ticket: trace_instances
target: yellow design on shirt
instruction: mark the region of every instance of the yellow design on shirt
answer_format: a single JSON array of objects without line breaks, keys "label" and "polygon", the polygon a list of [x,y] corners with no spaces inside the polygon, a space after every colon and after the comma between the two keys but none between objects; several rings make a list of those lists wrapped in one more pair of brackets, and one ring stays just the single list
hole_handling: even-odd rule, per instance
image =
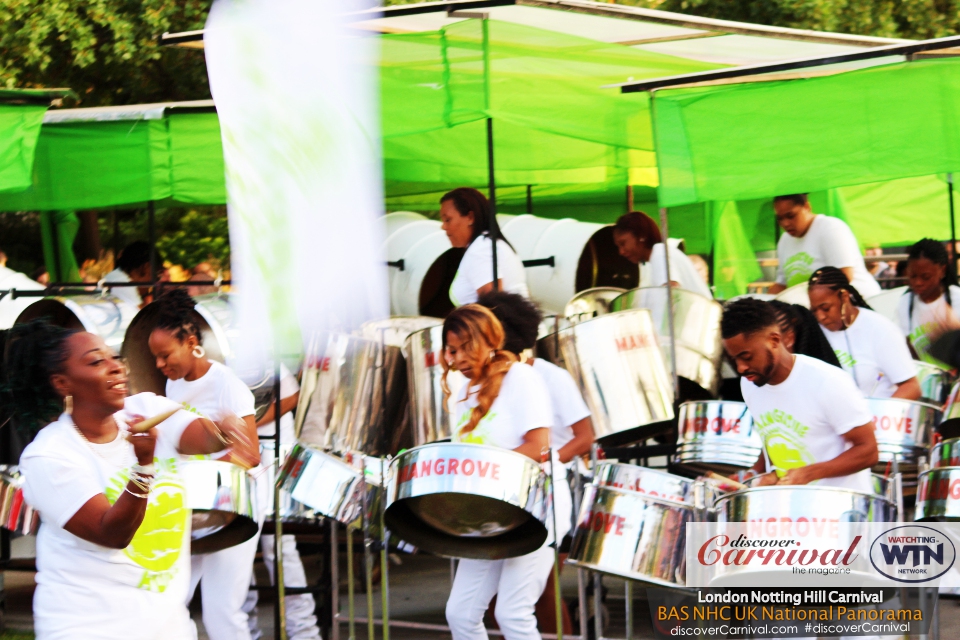
[{"label": "yellow design on shirt", "polygon": [[497,412],[489,412],[484,416],[473,430],[467,433],[462,433],[461,429],[469,420],[471,415],[471,411],[467,411],[459,420],[456,429],[455,442],[477,444],[489,444],[490,435],[487,428],[492,420],[497,416]]},{"label": "yellow design on shirt", "polygon": [[809,428],[798,421],[791,415],[779,409],[760,414],[754,421],[761,434],[766,452],[772,464],[776,467],[777,475],[781,477],[785,475],[788,470],[805,466],[815,463],[816,459],[804,442],[804,438]]}]

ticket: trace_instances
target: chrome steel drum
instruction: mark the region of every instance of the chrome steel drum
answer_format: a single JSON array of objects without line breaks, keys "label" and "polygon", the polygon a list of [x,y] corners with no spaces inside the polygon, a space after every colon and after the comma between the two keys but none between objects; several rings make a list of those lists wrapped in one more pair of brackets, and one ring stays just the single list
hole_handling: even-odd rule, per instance
[{"label": "chrome steel drum", "polygon": [[[695,388],[686,391],[688,397],[699,389],[699,396],[715,397],[720,383],[719,369],[722,356],[720,333],[720,321],[722,314],[722,305],[714,300],[689,291],[673,288],[672,293],[677,351],[677,375],[693,384]],[[615,299],[611,304],[611,311],[619,311],[627,309],[646,309],[650,311],[668,371],[673,367],[670,352],[670,334],[666,287],[646,287],[632,290]]]},{"label": "chrome steel drum", "polygon": [[119,351],[123,343],[127,329],[139,311],[136,307],[120,299],[110,295],[91,295],[87,296],[53,297],[38,300],[22,311],[15,324],[25,323],[38,318],[47,318],[53,325],[89,332],[101,337],[108,346]]},{"label": "chrome steel drum", "polygon": [[[282,468],[287,457],[295,445],[291,444],[281,444],[281,455],[278,459],[275,454],[276,444],[273,440],[260,440],[261,461],[263,478],[256,478],[268,487],[264,509],[267,519],[274,519],[275,494],[274,489],[279,473]],[[276,514],[283,523],[315,523],[320,519],[316,512],[292,497],[287,489],[281,488],[279,493],[280,503]]]},{"label": "chrome steel drum", "polygon": [[610,306],[613,300],[626,293],[626,289],[615,287],[595,287],[578,292],[565,306],[563,315],[572,322],[578,322],[611,312]]},{"label": "chrome steel drum", "polygon": [[[694,505],[696,481],[659,470],[623,463],[603,461],[595,467],[593,484],[630,491],[656,498]],[[708,505],[712,504],[715,492],[704,485],[704,503]]]},{"label": "chrome steel drum", "polygon": [[960,438],[949,438],[938,443],[931,449],[929,460],[929,464],[930,468],[960,467]]},{"label": "chrome steel drum", "polygon": [[933,468],[919,475],[919,483],[915,511],[915,521],[952,522],[960,521],[960,466]]},{"label": "chrome steel drum", "polygon": [[380,496],[380,486],[383,464],[381,459],[358,454],[343,458],[335,456],[303,443],[297,443],[288,455],[278,478],[281,488],[289,493],[292,499],[309,507],[318,513],[344,524],[351,524],[362,518],[365,494],[368,514],[377,513]]},{"label": "chrome steel drum", "polygon": [[559,331],[572,325],[571,321],[565,317],[558,315],[549,315],[543,317],[538,328],[538,335],[536,349],[536,357],[541,358],[561,367],[565,367],[559,343]]},{"label": "chrome steel drum", "polygon": [[746,404],[741,402],[713,400],[684,402],[679,408],[677,461],[691,467],[728,473],[741,469],[751,468],[762,453],[763,444],[759,431],[755,426]]},{"label": "chrome steel drum", "polygon": [[193,511],[191,553],[196,554],[212,553],[241,543],[255,536],[259,530],[258,517],[260,512],[257,500],[256,483],[249,473],[240,467],[231,463],[211,460],[190,460],[181,463],[179,471],[186,490],[188,507]]},{"label": "chrome steel drum", "polygon": [[781,292],[775,295],[774,299],[791,304],[795,304],[809,309],[810,305],[807,282],[803,282],[787,288]]},{"label": "chrome steel drum", "polygon": [[894,398],[868,398],[867,401],[875,422],[875,434],[879,451],[879,461],[883,463],[891,461],[895,455],[900,462],[915,463],[920,455],[925,455],[932,442],[934,430],[940,419],[941,415],[939,407],[929,404]]},{"label": "chrome steel drum", "polygon": [[673,389],[659,349],[650,314],[646,309],[635,309],[597,317],[560,331],[559,340],[566,367],[578,384],[590,411],[598,441],[609,443],[637,441],[665,432],[673,427]]},{"label": "chrome steel drum", "polygon": [[931,363],[915,360],[914,363],[917,369],[917,379],[921,389],[921,400],[941,406],[948,398],[952,386],[956,379],[947,369]]},{"label": "chrome steel drum", "polygon": [[443,556],[482,559],[497,559],[521,556],[538,549],[547,540],[545,478],[538,464],[521,454],[492,446],[469,444],[437,443],[418,447],[400,454],[391,463],[386,524],[390,531],[416,547]]},{"label": "chrome steel drum", "polygon": [[957,383],[950,391],[946,402],[944,406],[942,419],[940,423],[937,427],[937,431],[943,438],[951,438],[960,436],[960,383]]},{"label": "chrome steel drum", "polygon": [[[194,298],[195,302],[196,320],[202,335],[202,344],[208,358],[226,364],[245,383],[254,395],[257,418],[263,417],[274,398],[274,371],[271,365],[256,366],[250,369],[240,369],[236,361],[236,349],[241,338],[230,296],[226,294],[209,294]],[[130,389],[133,394],[148,391],[164,396],[166,379],[157,368],[148,343],[150,334],[156,326],[160,307],[155,301],[140,310],[126,328],[121,354],[127,361]]]},{"label": "chrome steel drum", "polygon": [[0,526],[10,531],[25,535],[36,534],[40,524],[39,513],[26,503],[23,496],[23,477],[16,465],[0,465]]},{"label": "chrome steel drum", "polygon": [[567,563],[575,566],[668,588],[684,588],[686,576],[686,523],[694,521],[695,510],[692,505],[675,502],[612,487],[587,484],[585,489]]},{"label": "chrome steel drum", "polygon": [[451,437],[455,426],[455,413],[451,410],[454,401],[467,379],[457,371],[450,371],[447,377],[447,381],[451,394],[449,402],[445,402],[441,384],[443,376],[442,358],[444,357],[442,343],[442,325],[411,333],[406,339],[403,349],[407,360],[411,416],[413,427],[413,444],[418,446]]}]

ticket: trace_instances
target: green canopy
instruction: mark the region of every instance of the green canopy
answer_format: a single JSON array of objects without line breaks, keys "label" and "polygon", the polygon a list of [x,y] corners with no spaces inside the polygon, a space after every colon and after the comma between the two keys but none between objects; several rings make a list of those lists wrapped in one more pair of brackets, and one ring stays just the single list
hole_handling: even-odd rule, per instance
[{"label": "green canopy", "polygon": [[30,186],[34,155],[44,115],[49,106],[32,104],[21,105],[15,104],[0,104],[0,193],[21,190]]},{"label": "green canopy", "polygon": [[658,91],[655,95],[654,122],[660,178],[659,203],[668,207],[696,202],[767,197],[780,193],[806,192],[949,172],[960,166],[960,59],[948,58],[887,65],[821,77]]}]

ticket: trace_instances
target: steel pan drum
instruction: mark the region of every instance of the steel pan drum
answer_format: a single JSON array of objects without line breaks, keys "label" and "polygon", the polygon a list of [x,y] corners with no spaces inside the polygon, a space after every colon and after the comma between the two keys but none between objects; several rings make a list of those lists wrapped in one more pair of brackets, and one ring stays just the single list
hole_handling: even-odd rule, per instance
[{"label": "steel pan drum", "polygon": [[535,462],[519,453],[491,446],[453,443],[437,443],[419,447],[402,453],[392,461],[386,523],[391,532],[419,548],[440,555],[463,558],[498,559],[524,555],[538,549],[547,540],[545,486],[545,476]]},{"label": "steel pan drum", "polygon": [[343,458],[332,455],[309,445],[298,443],[293,447],[283,466],[278,479],[282,490],[287,491],[292,499],[309,507],[318,513],[344,524],[352,524],[361,519],[365,502],[369,514],[377,513],[380,496],[380,486],[383,463],[382,459],[358,454]]},{"label": "steel pan drum", "polygon": [[955,378],[947,369],[931,363],[915,360],[914,363],[917,369],[917,379],[921,389],[921,400],[941,406],[948,398]]},{"label": "steel pan drum", "polygon": [[799,305],[809,309],[810,305],[807,282],[803,282],[790,287],[775,295],[774,299],[787,303]]},{"label": "steel pan drum", "polygon": [[[266,365],[247,369],[238,369],[235,356],[238,342],[242,339],[235,318],[235,312],[228,294],[210,294],[195,297],[196,319],[202,335],[202,343],[208,358],[226,364],[245,383],[254,395],[257,418],[263,417],[274,398],[274,367]],[[139,311],[126,329],[121,352],[128,365],[130,389],[133,394],[148,391],[164,396],[166,379],[157,368],[148,344],[149,336],[157,324],[159,309],[158,303],[151,303]]]},{"label": "steel pan drum", "polygon": [[557,315],[549,315],[543,317],[539,325],[536,352],[536,357],[541,358],[561,367],[565,366],[560,348],[558,332],[562,329],[568,328],[572,323],[568,318]]},{"label": "steel pan drum", "polygon": [[960,436],[960,383],[957,383],[950,391],[946,402],[944,406],[942,419],[940,423],[937,427],[937,431],[943,438],[952,438]]},{"label": "steel pan drum", "polygon": [[0,526],[10,531],[24,535],[36,534],[40,524],[39,513],[24,501],[22,486],[23,478],[16,465],[0,465]]},{"label": "steel pan drum", "polygon": [[686,565],[685,561],[686,523],[694,521],[695,510],[692,505],[675,502],[612,487],[588,484],[585,489],[567,563],[575,566],[672,589],[684,588],[685,583]]},{"label": "steel pan drum", "polygon": [[565,306],[563,315],[572,322],[578,322],[611,312],[610,306],[613,300],[626,293],[626,289],[614,287],[596,287],[581,291],[574,296]]},{"label": "steel pan drum", "polygon": [[[275,454],[276,444],[273,440],[260,440],[260,447],[263,478],[257,478],[269,487],[264,508],[267,518],[272,519],[274,515],[275,496],[274,489],[279,473],[288,455],[295,445],[281,443],[281,455],[278,459]],[[319,517],[313,510],[292,497],[287,489],[281,488],[279,493],[280,503],[276,514],[282,522],[294,524],[318,522]]]},{"label": "steel pan drum", "polygon": [[[656,498],[694,505],[696,481],[665,472],[635,465],[605,461],[599,463],[595,468],[593,484],[634,492]],[[704,493],[704,502],[708,505],[713,503],[713,494]],[[709,491],[708,487],[704,486],[705,491]]]},{"label": "steel pan drum", "polygon": [[919,475],[919,481],[915,511],[915,521],[950,522],[960,521],[960,466],[933,468]]},{"label": "steel pan drum", "polygon": [[255,481],[244,469],[231,463],[211,460],[190,460],[180,464],[180,474],[186,488],[188,507],[193,511],[191,553],[196,554],[210,553],[242,543],[256,535],[259,529],[258,519],[259,511]]},{"label": "steel pan drum", "polygon": [[591,413],[598,441],[612,444],[641,440],[670,430],[674,416],[672,387],[659,348],[649,312],[643,308],[605,315],[560,330],[559,339],[566,367],[578,384]]},{"label": "steel pan drum", "polygon": [[938,442],[931,450],[929,460],[929,466],[932,468],[955,467],[960,467],[960,438],[951,438]]},{"label": "steel pan drum", "polygon": [[930,404],[894,398],[869,398],[867,401],[875,422],[875,434],[879,450],[879,461],[883,463],[891,461],[895,455],[901,462],[914,463],[931,445],[935,426],[939,421],[941,414],[938,407]]},{"label": "steel pan drum", "polygon": [[450,371],[447,377],[448,385],[451,391],[449,403],[445,402],[441,384],[443,376],[442,360],[444,356],[442,344],[442,326],[437,326],[411,333],[405,340],[404,350],[407,360],[411,416],[413,424],[413,441],[416,447],[450,437],[455,427],[455,413],[450,410],[456,397],[466,382],[466,378],[457,371]]},{"label": "steel pan drum", "polygon": [[[671,289],[673,302],[677,353],[677,375],[695,386],[684,390],[689,399],[703,399],[716,396],[720,381],[719,371],[722,354],[720,335],[720,321],[722,314],[722,305],[714,300],[686,290]],[[650,311],[668,371],[673,367],[670,352],[670,334],[666,287],[646,287],[632,290],[615,299],[611,304],[611,311],[619,311],[627,309],[646,309]]]},{"label": "steel pan drum", "polygon": [[108,346],[115,350],[119,351],[124,340],[127,329],[138,313],[137,308],[113,296],[88,295],[90,296],[52,297],[38,300],[22,311],[15,324],[25,323],[38,318],[47,318],[52,324],[66,328],[85,331],[100,336]]},{"label": "steel pan drum", "polygon": [[718,400],[685,402],[679,407],[677,461],[691,467],[728,473],[753,467],[762,452],[763,442],[745,403]]}]

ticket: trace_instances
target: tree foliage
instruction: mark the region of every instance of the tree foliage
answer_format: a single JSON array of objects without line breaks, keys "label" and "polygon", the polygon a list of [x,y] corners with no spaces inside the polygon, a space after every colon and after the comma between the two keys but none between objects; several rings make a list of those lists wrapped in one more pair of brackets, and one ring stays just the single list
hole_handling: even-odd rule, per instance
[{"label": "tree foliage", "polygon": [[156,38],[162,33],[201,29],[212,1],[206,0],[0,0],[0,86],[8,88],[61,87],[73,89],[78,96],[80,107],[210,98],[203,52],[158,46]]}]

